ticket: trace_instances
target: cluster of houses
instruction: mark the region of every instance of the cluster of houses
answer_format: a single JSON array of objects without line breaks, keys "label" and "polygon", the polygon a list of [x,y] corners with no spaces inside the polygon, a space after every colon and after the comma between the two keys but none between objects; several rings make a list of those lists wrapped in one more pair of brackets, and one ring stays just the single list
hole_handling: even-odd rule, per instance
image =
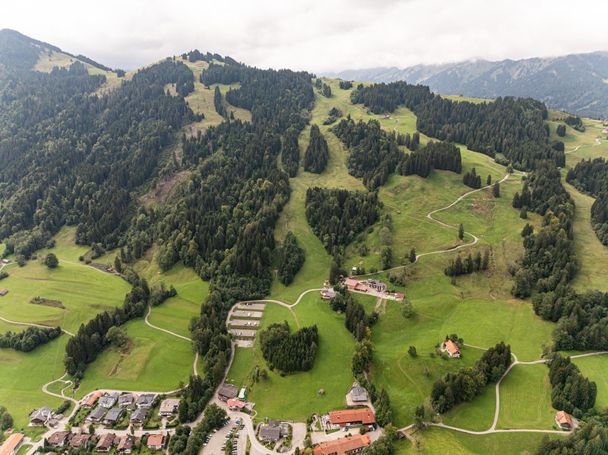
[{"label": "cluster of houses", "polygon": [[[402,302],[406,296],[404,294],[395,292],[388,292],[388,286],[383,282],[373,279],[359,280],[352,277],[343,278],[342,284],[350,291],[358,293],[364,293],[376,296],[384,299]],[[324,287],[320,292],[321,298],[324,300],[331,300],[335,295],[335,290],[326,282]]]},{"label": "cluster of houses", "polygon": [[[84,398],[80,406],[92,409],[85,419],[87,423],[96,424],[102,424],[108,426],[115,426],[125,418],[130,411],[129,424],[135,426],[143,426],[150,415],[157,402],[157,394],[145,393],[137,395],[130,393],[107,392],[95,391]],[[168,418],[176,414],[179,406],[179,399],[173,398],[167,398],[160,403],[159,416]]]},{"label": "cluster of houses", "polygon": [[[84,433],[74,433],[67,431],[57,431],[50,435],[45,441],[45,448],[50,449],[46,454],[60,453],[75,450],[82,450],[86,451],[93,450],[99,453],[108,453],[114,449],[116,453],[129,454],[136,450],[140,443],[140,439],[130,434],[124,435],[122,437],[110,432],[99,435]],[[163,450],[166,444],[168,438],[162,433],[153,434],[147,435],[147,440],[145,444],[150,450],[155,451]]]},{"label": "cluster of houses", "polygon": [[227,323],[229,332],[234,338],[238,347],[253,347],[255,338],[265,307],[265,303],[249,302],[243,302],[236,305],[229,314]]}]

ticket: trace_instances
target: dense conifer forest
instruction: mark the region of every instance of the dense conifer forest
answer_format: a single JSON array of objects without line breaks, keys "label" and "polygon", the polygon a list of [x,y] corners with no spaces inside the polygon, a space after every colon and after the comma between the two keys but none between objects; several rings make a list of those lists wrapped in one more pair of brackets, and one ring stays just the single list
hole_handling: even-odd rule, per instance
[{"label": "dense conifer forest", "polygon": [[319,340],[318,331],[316,325],[300,329],[294,333],[291,333],[287,322],[272,324],[260,332],[259,336],[262,353],[271,370],[276,369],[282,372],[287,373],[299,371],[307,371],[312,368],[318,350]]},{"label": "dense conifer forest", "polygon": [[359,233],[371,225],[378,219],[380,203],[376,193],[366,193],[337,189],[327,189],[315,187],[307,189],[306,198],[306,217],[315,234],[322,242],[326,250],[331,254],[337,253],[343,247],[349,244],[355,237]]}]

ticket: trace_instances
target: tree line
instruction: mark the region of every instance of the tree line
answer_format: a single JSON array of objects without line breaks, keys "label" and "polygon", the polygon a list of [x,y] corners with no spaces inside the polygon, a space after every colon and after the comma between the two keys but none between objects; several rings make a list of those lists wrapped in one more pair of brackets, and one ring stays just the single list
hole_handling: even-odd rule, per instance
[{"label": "tree line", "polygon": [[427,87],[400,81],[388,84],[377,84],[369,86],[358,85],[351,95],[351,100],[354,104],[361,103],[375,113],[393,112],[398,106],[403,105],[412,110],[417,116],[416,130],[444,141],[464,144],[470,149],[495,157],[497,153],[502,153],[518,169],[531,170],[537,160],[550,159],[560,166],[564,166],[565,162],[564,152],[551,147],[549,143],[549,131],[544,122],[547,117],[547,110],[543,103],[527,98],[498,97],[494,102],[484,103],[457,102],[432,94]]},{"label": "tree line", "polygon": [[448,373],[434,383],[431,395],[431,403],[436,412],[444,413],[460,403],[470,401],[482,392],[483,388],[489,383],[498,381],[503,375],[511,363],[511,347],[501,342],[488,349],[476,363],[473,368],[464,368],[454,373]]},{"label": "tree line", "polygon": [[295,276],[305,262],[305,252],[298,244],[297,239],[293,233],[290,230],[287,234],[283,243],[277,250],[278,260],[278,272],[279,280],[286,286],[292,283]]},{"label": "tree line", "polygon": [[486,249],[482,257],[481,251],[477,251],[474,257],[470,252],[464,260],[462,259],[460,255],[455,259],[450,261],[444,271],[445,275],[452,277],[474,273],[480,271],[488,270],[490,257],[490,250]]},{"label": "tree line", "polygon": [[58,337],[63,333],[60,327],[50,328],[28,327],[25,331],[16,333],[9,331],[0,336],[0,348],[11,348],[18,351],[29,352],[39,346],[47,343]]},{"label": "tree line", "polygon": [[578,162],[575,167],[568,170],[566,181],[570,183],[579,190],[596,198],[591,208],[591,220],[592,226],[598,238],[603,244],[608,246],[608,164],[603,157],[585,160]]},{"label": "tree line", "polygon": [[337,189],[329,189],[314,187],[307,189],[305,203],[307,220],[316,236],[321,240],[326,250],[331,254],[335,254],[352,241],[356,235],[377,221],[381,204],[376,193],[367,193]]},{"label": "tree line", "polygon": [[552,405],[555,409],[565,411],[580,419],[586,412],[594,407],[597,394],[597,387],[595,382],[590,381],[580,373],[580,371],[576,365],[572,363],[570,357],[563,357],[557,354],[548,362],[549,372],[549,377],[552,388]]},{"label": "tree line", "polygon": [[292,334],[286,321],[283,323],[277,323],[269,325],[266,329],[260,331],[259,335],[262,354],[268,365],[271,371],[276,369],[284,373],[288,373],[300,371],[308,371],[313,367],[319,344],[319,339],[317,326],[304,327]]}]

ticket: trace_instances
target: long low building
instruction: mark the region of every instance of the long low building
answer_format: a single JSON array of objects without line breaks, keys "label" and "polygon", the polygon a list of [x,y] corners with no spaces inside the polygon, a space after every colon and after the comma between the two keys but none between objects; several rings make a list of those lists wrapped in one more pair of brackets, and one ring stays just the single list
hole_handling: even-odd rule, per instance
[{"label": "long low building", "polygon": [[234,308],[238,310],[243,310],[247,311],[251,310],[256,311],[264,311],[265,307],[265,303],[255,303],[251,302],[253,303],[240,303]]},{"label": "long low building", "polygon": [[256,328],[260,325],[260,321],[258,320],[233,319],[228,322],[230,327],[232,328],[236,328],[240,327],[245,328]]},{"label": "long low building", "polygon": [[376,420],[375,415],[371,409],[367,407],[351,409],[334,411],[329,412],[329,418],[331,425],[341,427],[363,425],[376,425]]},{"label": "long low building", "polygon": [[236,329],[232,329],[232,328],[228,330],[229,333],[237,337],[242,338],[255,338],[256,334],[256,330]]},{"label": "long low building", "polygon": [[348,455],[359,452],[370,445],[370,439],[368,435],[354,435],[352,436],[348,436],[344,438],[325,442],[320,444],[316,447],[313,450],[314,455]]},{"label": "long low building", "polygon": [[248,319],[261,319],[263,315],[263,312],[255,311],[234,310],[236,311],[231,312],[233,317],[243,319],[243,318]]},{"label": "long low building", "polygon": [[0,447],[0,455],[14,455],[18,450],[22,444],[24,440],[24,435],[20,433],[15,433],[8,437],[8,438]]}]

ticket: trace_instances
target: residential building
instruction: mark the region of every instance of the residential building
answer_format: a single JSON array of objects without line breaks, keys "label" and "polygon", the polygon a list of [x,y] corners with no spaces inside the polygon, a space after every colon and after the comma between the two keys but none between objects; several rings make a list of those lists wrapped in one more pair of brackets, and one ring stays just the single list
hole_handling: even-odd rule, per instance
[{"label": "residential building", "polygon": [[334,289],[332,288],[325,288],[320,291],[320,295],[323,300],[330,300],[334,298],[336,293]]},{"label": "residential building", "polygon": [[265,442],[277,442],[281,437],[281,428],[277,426],[265,425],[260,428],[259,433],[259,439]]},{"label": "residential building", "polygon": [[564,411],[558,411],[556,414],[555,421],[558,426],[563,430],[569,431],[573,429],[573,421],[571,415]]},{"label": "residential building", "polygon": [[118,404],[120,407],[127,408],[132,406],[135,402],[135,396],[131,393],[125,393],[121,395],[120,395],[118,399]]},{"label": "residential building", "polygon": [[117,439],[116,435],[112,433],[107,433],[102,435],[97,443],[95,448],[96,452],[106,452],[104,453],[110,452]]},{"label": "residential building", "polygon": [[43,407],[33,411],[30,415],[30,426],[42,426],[46,425],[49,420],[51,419],[52,415],[52,410],[48,407]]},{"label": "residential building", "polygon": [[0,455],[15,455],[21,446],[24,440],[24,435],[20,433],[14,433],[8,437],[6,441],[0,446]]},{"label": "residential building", "polygon": [[219,399],[225,402],[230,399],[233,399],[237,397],[239,391],[237,387],[231,384],[229,384],[223,383],[218,390],[218,395]]},{"label": "residential building", "polygon": [[120,441],[117,447],[117,451],[120,453],[126,454],[130,454],[132,451],[135,444],[135,437],[131,435],[127,435],[120,439]]},{"label": "residential building", "polygon": [[153,405],[156,395],[154,394],[140,394],[135,403],[138,408],[151,408]]},{"label": "residential building", "polygon": [[180,399],[166,399],[161,402],[160,406],[159,415],[165,417],[167,417],[177,413],[179,407]]},{"label": "residential building", "polygon": [[70,448],[75,449],[86,447],[89,443],[93,441],[93,439],[91,435],[84,433],[80,433],[82,434],[76,434],[71,437],[69,444]]},{"label": "residential building", "polygon": [[146,408],[138,408],[138,409],[134,411],[132,415],[131,414],[130,423],[131,423],[135,425],[143,425],[147,417],[148,412]]},{"label": "residential building", "polygon": [[86,417],[86,421],[89,422],[93,423],[97,423],[101,422],[105,415],[107,411],[108,410],[100,406],[98,406]]},{"label": "residential building", "polygon": [[109,393],[99,398],[98,403],[98,405],[107,409],[111,408],[117,403],[119,395],[118,393]]},{"label": "residential building", "polygon": [[83,403],[82,401],[82,406],[87,407],[92,407],[96,404],[97,400],[104,394],[100,391],[95,391],[84,398]]},{"label": "residential building", "polygon": [[165,436],[162,434],[152,434],[148,436],[147,445],[149,449],[157,451],[158,450],[162,450],[165,442]]},{"label": "residential building", "polygon": [[334,411],[329,412],[329,417],[330,423],[334,426],[340,427],[364,425],[376,425],[376,420],[375,415],[371,409],[367,407],[351,409]]},{"label": "residential building", "polygon": [[64,447],[68,443],[71,436],[71,432],[65,431],[56,431],[47,438],[47,442],[49,446],[56,447]]},{"label": "residential building", "polygon": [[446,339],[442,344],[441,350],[447,353],[450,358],[460,358],[461,356],[460,350],[457,344],[450,339]]},{"label": "residential building", "polygon": [[104,425],[115,425],[119,422],[122,417],[124,413],[124,408],[116,407],[114,407],[108,411],[103,420]]},{"label": "residential building", "polygon": [[383,282],[373,279],[368,279],[366,285],[370,288],[378,292],[383,293],[387,291],[387,285]]},{"label": "residential building", "polygon": [[323,442],[313,449],[314,455],[348,455],[360,452],[366,447],[370,445],[370,439],[368,435],[355,435],[331,441]]}]

